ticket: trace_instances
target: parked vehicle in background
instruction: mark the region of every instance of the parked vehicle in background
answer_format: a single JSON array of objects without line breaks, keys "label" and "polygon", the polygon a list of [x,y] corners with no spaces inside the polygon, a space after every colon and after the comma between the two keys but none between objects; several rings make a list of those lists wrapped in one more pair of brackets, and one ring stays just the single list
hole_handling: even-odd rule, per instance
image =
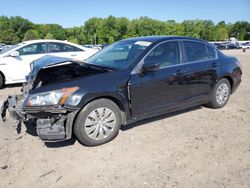
[{"label": "parked vehicle in background", "polygon": [[242,42],[237,42],[235,43],[237,48],[238,49],[244,49],[245,47]]},{"label": "parked vehicle in background", "polygon": [[53,57],[49,57],[39,60],[40,62],[34,63],[34,67],[29,77],[28,83],[24,87],[22,95],[11,96],[3,103],[1,115],[4,121],[7,108],[12,116],[21,121],[33,120],[37,125],[37,134],[43,141],[58,141],[70,139],[74,133],[81,143],[88,146],[96,146],[110,141],[116,137],[121,126],[154,116],[195,106],[206,104],[214,108],[221,108],[226,105],[230,96],[240,84],[242,72],[239,61],[234,57],[228,57],[211,45],[202,40],[185,37],[151,36],[126,39],[112,44],[83,62]]},{"label": "parked vehicle in background", "polygon": [[25,76],[29,74],[30,70],[30,63],[36,59],[40,58],[46,54],[52,55],[56,55],[61,57],[65,57],[72,58],[79,60],[84,60],[92,55],[97,52],[97,50],[89,49],[79,45],[64,41],[54,40],[31,40],[33,41],[28,41],[20,43],[4,49],[0,53],[0,88],[5,84],[11,84],[25,82]]},{"label": "parked vehicle in background", "polygon": [[100,45],[96,45],[86,44],[87,45],[83,45],[83,47],[94,49],[100,51],[102,48],[101,49]]},{"label": "parked vehicle in background", "polygon": [[243,44],[245,43],[240,42],[236,41],[238,42],[230,43],[229,44],[229,49],[243,49],[248,48]]},{"label": "parked vehicle in background", "polygon": [[215,45],[217,49],[222,50],[228,50],[229,49],[229,45],[226,43],[214,43],[214,45]]},{"label": "parked vehicle in background", "polygon": [[2,51],[5,47],[6,45],[2,43],[0,43],[0,51]]},{"label": "parked vehicle in background", "polygon": [[109,46],[109,44],[102,44],[99,46],[103,49]]},{"label": "parked vehicle in background", "polygon": [[228,45],[229,49],[237,49],[237,45],[235,44],[230,44]]},{"label": "parked vehicle in background", "polygon": [[242,47],[246,49],[250,49],[250,42],[245,42],[247,43],[243,43],[242,46]]},{"label": "parked vehicle in background", "polygon": [[90,44],[86,44],[82,46],[85,46],[83,47],[91,48],[99,50],[101,50],[109,45],[110,44],[100,44],[94,45]]}]

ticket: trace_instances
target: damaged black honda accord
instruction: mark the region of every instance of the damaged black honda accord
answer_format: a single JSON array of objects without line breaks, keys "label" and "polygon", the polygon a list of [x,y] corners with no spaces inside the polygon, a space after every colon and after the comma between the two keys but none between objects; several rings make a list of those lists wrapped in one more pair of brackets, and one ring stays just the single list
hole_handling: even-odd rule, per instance
[{"label": "damaged black honda accord", "polygon": [[237,88],[241,81],[242,70],[239,61],[234,57],[228,57],[205,41],[186,37],[168,36],[151,36],[126,39],[117,42],[104,49],[91,57],[85,62],[81,62],[70,59],[46,56],[32,63],[32,69],[23,88],[23,94],[8,97],[1,109],[1,116],[5,121],[7,108],[12,117],[23,122],[31,120],[35,122],[38,136],[46,142],[68,140],[74,134],[81,143],[88,146],[95,146],[109,142],[117,136],[121,125],[126,125],[147,118],[195,106],[206,104],[213,108],[222,108],[228,101],[230,96]]}]

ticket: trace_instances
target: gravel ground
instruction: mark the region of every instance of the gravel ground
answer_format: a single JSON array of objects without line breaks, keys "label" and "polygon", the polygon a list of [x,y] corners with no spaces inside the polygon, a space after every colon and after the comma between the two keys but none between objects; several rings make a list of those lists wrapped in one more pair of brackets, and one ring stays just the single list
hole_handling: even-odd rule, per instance
[{"label": "gravel ground", "polygon": [[[108,187],[209,187],[213,188],[220,187],[250,187],[250,60],[250,50],[244,53],[240,50],[227,50],[226,54],[237,56],[243,67],[243,81],[238,90],[232,95],[228,104],[222,109],[215,110],[204,107],[199,107],[139,122],[122,129],[115,140],[102,146],[89,148],[81,145],[75,140],[59,143],[45,144],[29,129],[23,125],[16,130],[16,122],[10,119],[5,123],[0,122],[0,187]],[[10,94],[19,92],[20,86],[11,86],[0,91],[0,102]]]}]

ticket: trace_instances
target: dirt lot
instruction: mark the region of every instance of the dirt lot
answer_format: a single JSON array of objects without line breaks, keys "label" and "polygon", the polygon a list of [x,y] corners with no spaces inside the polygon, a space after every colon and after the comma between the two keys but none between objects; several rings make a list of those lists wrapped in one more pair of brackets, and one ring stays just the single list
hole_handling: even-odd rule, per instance
[{"label": "dirt lot", "polygon": [[[186,111],[163,116],[140,122],[123,129],[115,140],[102,146],[90,148],[80,145],[77,141],[73,140],[66,142],[50,144],[45,144],[31,131],[26,129],[24,125],[18,128],[19,135],[16,129],[16,123],[10,119],[5,124],[0,121],[0,187],[127,187],[212,187],[250,187],[250,49],[245,54],[241,50],[225,51],[225,54],[236,55],[242,63],[244,75],[240,88],[232,95],[228,104],[223,109],[215,110],[204,107],[193,108]],[[12,87],[0,90],[0,102],[8,95],[19,91],[21,87]]]}]

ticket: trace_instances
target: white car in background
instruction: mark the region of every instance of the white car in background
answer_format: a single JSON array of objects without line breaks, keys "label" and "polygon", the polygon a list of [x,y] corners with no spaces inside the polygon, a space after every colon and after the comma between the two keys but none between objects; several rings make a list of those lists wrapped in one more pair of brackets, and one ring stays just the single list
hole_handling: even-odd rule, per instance
[{"label": "white car in background", "polygon": [[84,60],[96,53],[98,50],[87,48],[79,45],[64,41],[54,40],[31,40],[14,45],[1,51],[0,52],[0,88],[5,84],[21,83],[26,81],[25,79],[26,75],[28,75],[30,71],[30,63],[35,60],[45,55],[52,55],[80,60]]},{"label": "white car in background", "polygon": [[248,49],[250,49],[250,42],[247,42],[242,44],[243,48]]}]

